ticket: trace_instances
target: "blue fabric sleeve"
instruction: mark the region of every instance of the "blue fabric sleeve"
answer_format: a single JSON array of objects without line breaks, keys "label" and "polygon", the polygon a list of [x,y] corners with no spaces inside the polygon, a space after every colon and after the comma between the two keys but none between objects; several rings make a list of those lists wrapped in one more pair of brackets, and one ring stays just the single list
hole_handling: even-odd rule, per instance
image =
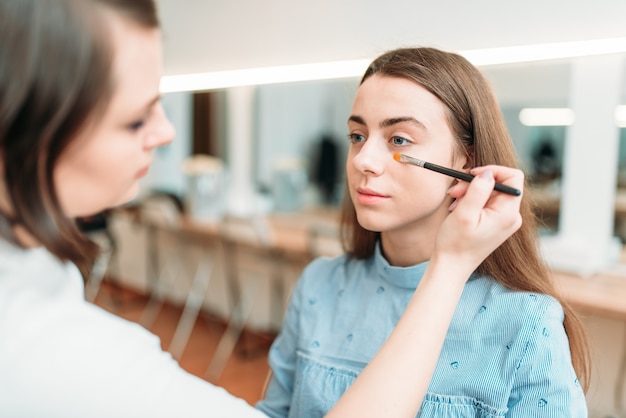
[{"label": "blue fabric sleeve", "polygon": [[568,338],[563,325],[564,314],[562,308],[558,302],[551,298],[546,298],[548,304],[544,313],[530,331],[525,354],[520,361],[509,401],[507,418],[534,417],[532,418],[551,417],[586,418],[588,415],[585,397],[572,365]]},{"label": "blue fabric sleeve", "polygon": [[256,407],[272,418],[287,417],[291,406],[294,383],[297,354],[297,345],[299,330],[299,315],[302,297],[303,281],[301,277],[293,293],[279,334],[272,345],[269,354],[269,362],[272,375],[266,391],[264,399],[257,403]]}]

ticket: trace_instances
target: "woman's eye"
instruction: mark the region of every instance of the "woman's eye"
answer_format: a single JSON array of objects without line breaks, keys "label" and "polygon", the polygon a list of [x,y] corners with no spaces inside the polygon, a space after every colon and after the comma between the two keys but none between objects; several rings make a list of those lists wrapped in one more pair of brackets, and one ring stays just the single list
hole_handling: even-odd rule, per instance
[{"label": "woman's eye", "polygon": [[128,129],[132,131],[137,131],[143,127],[145,123],[145,119],[141,119],[141,120],[136,121],[128,125]]},{"label": "woman's eye", "polygon": [[358,134],[349,134],[348,137],[351,143],[358,143],[362,142],[366,140],[365,136]]},{"label": "woman's eye", "polygon": [[409,142],[407,139],[397,136],[395,136],[391,138],[391,141],[393,145],[405,145]]}]

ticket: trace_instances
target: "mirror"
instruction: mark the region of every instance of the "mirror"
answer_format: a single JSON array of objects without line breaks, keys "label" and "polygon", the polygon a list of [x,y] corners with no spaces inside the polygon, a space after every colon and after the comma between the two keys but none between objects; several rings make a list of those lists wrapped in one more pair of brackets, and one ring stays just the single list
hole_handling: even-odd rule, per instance
[{"label": "mirror", "polygon": [[[341,166],[335,182],[343,185],[343,160],[347,149],[346,122],[359,79],[336,80],[301,82],[259,86],[255,88],[253,110],[252,168],[254,187],[262,194],[271,195],[276,165],[289,160],[299,160],[310,182],[305,202],[314,204],[322,201],[321,191],[311,183],[315,180],[315,165],[322,139],[329,139],[336,144]],[[552,233],[558,229],[562,171],[567,132],[567,126],[525,126],[520,122],[519,113],[523,108],[567,108],[570,97],[571,60],[564,59],[530,63],[482,67],[482,71],[490,82],[499,103],[522,164],[530,179],[539,204],[539,214],[543,222],[543,232]],[[212,144],[204,150],[227,160],[228,142],[226,103],[228,90],[218,90],[206,93],[176,93],[163,95],[168,114],[174,113],[178,121],[178,141],[171,147],[177,147],[178,151],[164,149],[159,151],[165,160],[191,154],[203,137]],[[618,190],[626,190],[626,133],[621,129],[618,161],[619,173],[617,181]],[[160,174],[161,179],[154,182],[184,192],[181,182],[173,184],[176,177],[170,174]],[[626,214],[616,211],[615,231],[618,236],[626,237]],[[324,202],[335,205],[340,201],[343,187],[337,186],[331,199]],[[199,105],[198,95],[209,96],[203,99],[204,105]],[[192,125],[185,121],[191,113]]]}]

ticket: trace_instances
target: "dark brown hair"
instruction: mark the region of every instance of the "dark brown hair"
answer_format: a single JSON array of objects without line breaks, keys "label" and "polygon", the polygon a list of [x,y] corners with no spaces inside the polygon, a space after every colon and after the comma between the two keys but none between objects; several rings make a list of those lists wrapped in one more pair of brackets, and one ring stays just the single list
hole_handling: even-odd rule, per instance
[{"label": "dark brown hair", "polygon": [[113,93],[112,66],[113,50],[107,28],[106,14],[114,14],[146,28],[158,28],[157,11],[152,0],[0,0],[0,169],[0,181],[4,181],[12,214],[0,214],[0,234],[5,238],[17,243],[9,225],[19,224],[61,260],[72,260],[84,274],[89,270],[97,253],[97,247],[79,232],[74,221],[63,214],[53,183],[53,170],[60,156],[81,130],[86,128],[96,115],[107,106]]},{"label": "dark brown hair", "polygon": [[[374,74],[411,80],[424,88],[441,100],[447,109],[446,115],[448,123],[458,142],[458,148],[468,159],[470,166],[479,166],[494,164],[518,168],[517,157],[498,104],[489,85],[479,70],[461,56],[431,48],[402,48],[385,53],[372,62],[362,78],[361,84]],[[588,390],[590,375],[589,349],[585,330],[580,320],[569,305],[558,295],[547,268],[538,250],[537,223],[534,211],[528,198],[523,197],[520,209],[523,221],[522,227],[484,260],[477,270],[480,274],[489,275],[509,289],[542,293],[555,297],[562,304],[565,314],[564,324],[569,340],[573,365],[584,389]],[[369,258],[373,253],[380,233],[366,230],[358,224],[354,206],[346,191],[342,213],[342,244],[347,254],[358,259]]]}]

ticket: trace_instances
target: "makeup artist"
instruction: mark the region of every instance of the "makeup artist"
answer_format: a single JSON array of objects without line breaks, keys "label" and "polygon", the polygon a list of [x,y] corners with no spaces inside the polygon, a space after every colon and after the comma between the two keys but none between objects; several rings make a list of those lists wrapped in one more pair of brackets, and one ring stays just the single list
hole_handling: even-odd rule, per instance
[{"label": "makeup artist", "polygon": [[[490,163],[515,168],[517,159],[499,107],[483,75],[462,56],[430,48],[409,48],[390,51],[373,60],[361,80],[348,121],[349,148],[346,164],[347,189],[342,215],[342,240],[345,256],[315,259],[304,271],[294,292],[281,331],[270,351],[271,378],[265,398],[256,407],[273,417],[321,416],[342,396],[382,346],[415,296],[435,275],[460,292],[439,297],[430,303],[459,302],[449,328],[432,324],[439,334],[447,332],[441,353],[418,416],[423,417],[556,417],[579,418],[588,416],[584,392],[589,380],[587,341],[582,324],[570,307],[561,302],[538,251],[534,216],[528,201],[495,190],[482,210],[465,212],[467,183],[444,174],[401,162],[400,153],[447,168],[476,175],[479,182],[516,179],[506,186],[522,186],[521,173],[516,169],[494,168]],[[524,225],[491,253],[479,258],[466,256],[474,245],[485,245],[479,240],[467,241],[468,226],[490,213],[490,205],[520,205]],[[383,399],[391,398],[396,390],[408,395],[407,377],[371,395]],[[424,372],[407,358],[395,358],[405,366],[407,376]],[[415,329],[426,341],[434,335]],[[423,322],[439,320],[437,316],[425,315]],[[456,287],[468,280],[463,289]]]},{"label": "makeup artist", "polygon": [[[223,390],[183,371],[170,355],[161,350],[159,339],[138,325],[115,316],[85,301],[83,279],[92,266],[98,250],[76,227],[75,218],[94,214],[132,199],[137,190],[139,179],[148,171],[154,149],[173,140],[174,132],[160,104],[161,42],[156,10],[152,0],[0,0],[0,336],[0,417],[188,417],[211,416],[227,417],[262,416],[261,412]],[[522,174],[516,170],[494,167],[482,170],[473,183],[454,189],[460,202],[439,233],[441,263],[432,263],[391,338],[328,416],[414,416],[428,384],[449,323],[468,273],[520,226],[519,199],[490,195],[495,180],[522,188]]]}]

